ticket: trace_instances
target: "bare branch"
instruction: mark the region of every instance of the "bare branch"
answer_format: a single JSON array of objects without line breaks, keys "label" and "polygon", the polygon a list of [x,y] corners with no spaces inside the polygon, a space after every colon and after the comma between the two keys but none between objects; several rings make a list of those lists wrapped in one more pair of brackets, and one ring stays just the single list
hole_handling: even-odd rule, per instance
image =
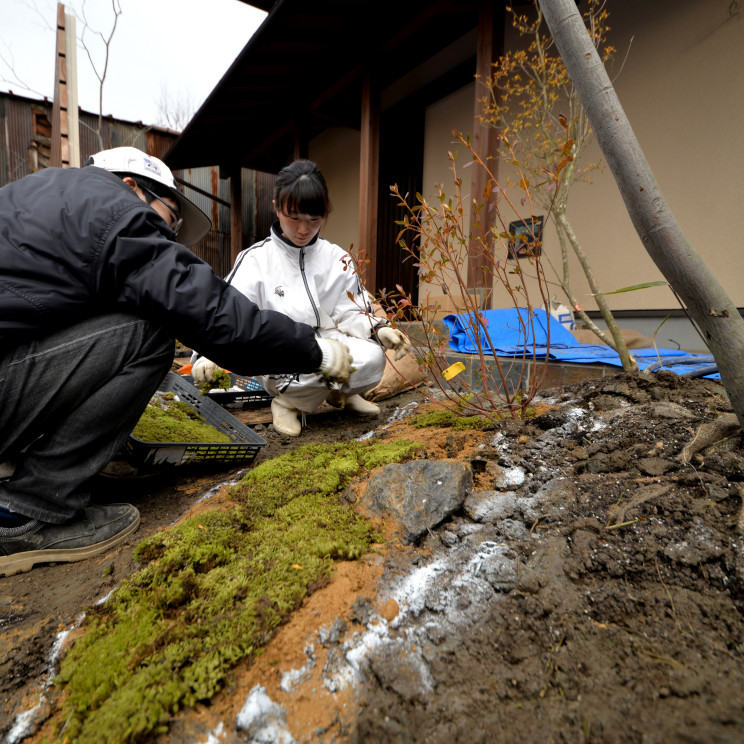
[{"label": "bare branch", "polygon": [[[92,68],[99,82],[98,130],[97,135],[99,146],[103,150],[102,126],[103,110],[103,93],[110,57],[110,46],[117,28],[118,20],[122,12],[120,0],[111,0],[111,5],[114,16],[108,36],[100,31],[95,31],[91,27],[86,14],[85,2],[84,1],[77,19],[82,20],[83,29],[78,42],[85,52]],[[101,40],[104,50],[102,66],[96,64],[92,51],[86,39],[86,31]]]}]

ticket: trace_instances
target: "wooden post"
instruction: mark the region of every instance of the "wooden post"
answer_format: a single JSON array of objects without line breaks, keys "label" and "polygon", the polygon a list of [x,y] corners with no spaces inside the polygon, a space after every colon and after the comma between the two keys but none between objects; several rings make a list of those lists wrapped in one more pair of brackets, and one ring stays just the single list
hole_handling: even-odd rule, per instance
[{"label": "wooden post", "polygon": [[51,167],[69,167],[69,144],[68,137],[69,133],[66,60],[65,7],[62,3],[57,3],[57,23],[54,94],[52,118]]},{"label": "wooden post", "polygon": [[359,257],[370,262],[360,264],[361,278],[366,288],[373,293],[377,290],[377,263],[379,162],[379,140],[380,130],[379,99],[378,92],[368,74],[363,83],[361,109],[360,183],[359,232]]},{"label": "wooden post", "polygon": [[78,108],[77,61],[76,36],[76,17],[72,14],[65,14],[65,48],[66,66],[68,131],[69,155],[69,167],[80,167],[81,156],[80,151],[80,137]]},{"label": "wooden post", "polygon": [[[496,10],[497,4],[489,0],[480,0],[479,17],[477,40],[477,80],[487,81],[492,75],[492,64],[497,61],[503,52],[504,22],[503,10],[497,17]],[[495,128],[482,125],[478,118],[482,111],[481,99],[485,93],[480,83],[476,81],[472,144],[476,152],[489,166],[493,174],[497,176],[497,134]],[[480,245],[471,239],[470,252],[468,263],[468,286],[476,290],[481,308],[487,309],[492,288],[492,275],[488,268],[489,262]],[[473,209],[470,218],[471,235],[483,237],[487,235],[493,225],[493,212],[485,208],[477,215]],[[482,167],[473,164],[471,180],[471,191],[472,199],[479,203],[482,199],[487,181],[487,177]]]}]

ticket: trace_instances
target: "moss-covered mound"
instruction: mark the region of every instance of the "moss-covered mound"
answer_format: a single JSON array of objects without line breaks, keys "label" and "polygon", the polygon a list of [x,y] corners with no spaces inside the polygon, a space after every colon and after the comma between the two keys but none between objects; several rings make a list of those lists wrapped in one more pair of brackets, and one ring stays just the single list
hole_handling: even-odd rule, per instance
[{"label": "moss-covered mound", "polygon": [[492,419],[482,415],[467,415],[447,409],[439,409],[429,412],[420,414],[414,417],[413,422],[417,428],[430,427],[450,427],[457,430],[481,430],[494,428],[494,422]]},{"label": "moss-covered mound", "polygon": [[337,494],[354,477],[373,467],[409,459],[418,445],[400,441],[389,443],[347,443],[331,445],[308,445],[258,466],[230,491],[234,504],[230,509],[207,512],[141,542],[134,556],[145,564],[104,606],[95,609],[86,621],[85,631],[64,659],[57,682],[66,689],[63,731],[58,740],[96,744],[143,741],[167,730],[170,717],[180,709],[208,699],[220,689],[231,666],[257,653],[271,638],[275,629],[311,590],[329,581],[334,560],[355,559],[365,554],[371,542],[382,539],[369,522],[339,501]]},{"label": "moss-covered mound", "polygon": [[230,437],[209,424],[190,406],[184,402],[175,400],[172,393],[157,393],[150,401],[133,431],[133,436],[143,442],[170,443],[182,442],[195,443],[232,443]]}]

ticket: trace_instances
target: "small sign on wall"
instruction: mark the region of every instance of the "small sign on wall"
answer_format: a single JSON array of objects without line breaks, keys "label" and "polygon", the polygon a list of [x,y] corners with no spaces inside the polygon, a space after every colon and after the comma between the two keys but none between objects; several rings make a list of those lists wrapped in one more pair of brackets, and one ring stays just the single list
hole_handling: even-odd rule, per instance
[{"label": "small sign on wall", "polygon": [[528,258],[541,255],[542,235],[545,216],[532,216],[531,218],[511,222],[508,230],[511,236],[509,240],[509,258],[515,260],[521,258]]}]

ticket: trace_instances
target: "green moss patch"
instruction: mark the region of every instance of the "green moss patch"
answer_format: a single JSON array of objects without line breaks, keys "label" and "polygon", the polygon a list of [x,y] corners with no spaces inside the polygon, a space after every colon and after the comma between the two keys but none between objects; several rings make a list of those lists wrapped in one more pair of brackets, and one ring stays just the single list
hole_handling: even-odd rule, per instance
[{"label": "green moss patch", "polygon": [[144,564],[103,607],[97,608],[87,617],[85,630],[62,663],[57,683],[66,688],[63,740],[95,744],[144,741],[166,731],[171,716],[183,708],[208,699],[222,687],[232,666],[258,653],[308,593],[330,581],[333,560],[356,559],[381,537],[368,521],[340,502],[337,494],[354,477],[371,468],[411,458],[418,445],[399,441],[304,446],[255,468],[229,492],[235,505],[226,510],[213,510],[146,539],[135,549],[135,557]]},{"label": "green moss patch", "polygon": [[184,402],[174,400],[172,393],[157,393],[150,401],[133,431],[133,436],[143,442],[170,443],[180,442],[193,443],[232,443],[231,438],[208,423],[190,406]]},{"label": "green moss patch", "polygon": [[450,427],[457,430],[481,430],[494,428],[494,421],[490,418],[480,415],[466,415],[451,410],[443,409],[416,415],[413,420],[413,425],[419,428],[428,427]]},{"label": "green moss patch", "polygon": [[230,373],[226,372],[224,369],[217,367],[211,379],[204,382],[201,387],[200,390],[201,395],[207,395],[212,389],[223,390],[228,390],[232,385],[232,379]]}]

